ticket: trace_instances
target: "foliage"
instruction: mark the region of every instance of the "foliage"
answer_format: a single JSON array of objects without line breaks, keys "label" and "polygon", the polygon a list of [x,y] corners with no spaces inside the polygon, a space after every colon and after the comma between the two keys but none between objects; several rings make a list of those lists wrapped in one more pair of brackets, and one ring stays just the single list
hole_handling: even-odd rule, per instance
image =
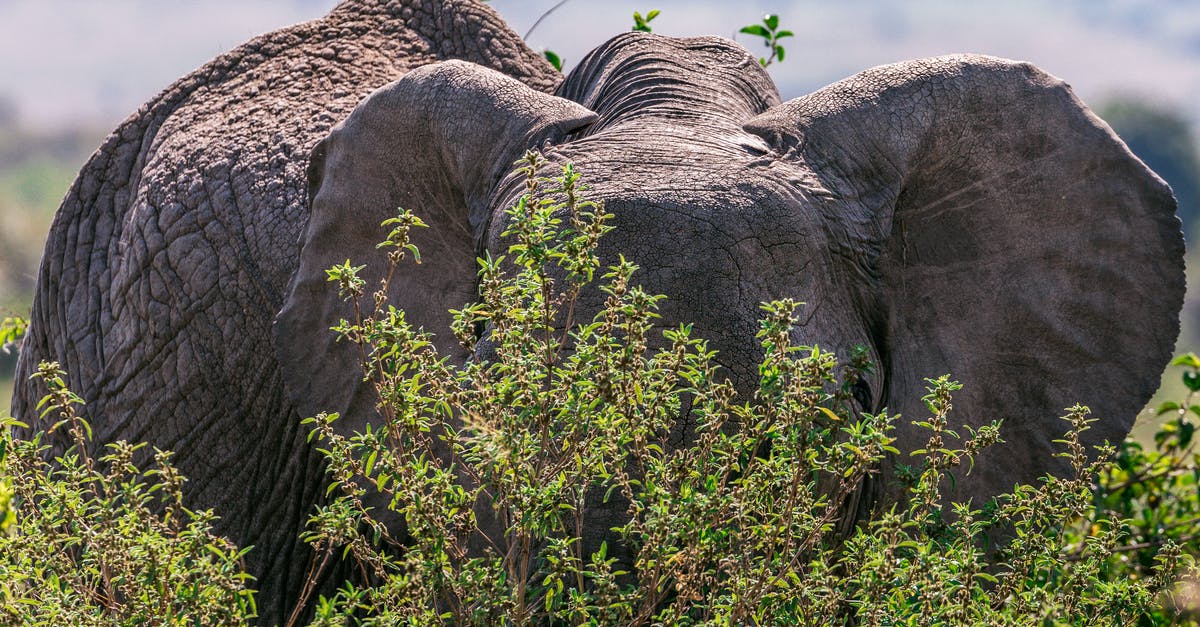
[{"label": "foliage", "polygon": [[6,316],[0,323],[0,352],[8,353],[14,352],[28,329],[28,321],[20,316]]},{"label": "foliage", "polygon": [[563,69],[563,61],[559,55],[553,51],[545,48],[542,52],[544,58],[557,70],[561,72]]},{"label": "foliage", "polygon": [[634,24],[631,31],[652,32],[649,22],[656,18],[660,13],[656,8],[647,12],[647,14],[643,17],[640,13],[635,11],[633,15]]},{"label": "foliage", "polygon": [[170,452],[154,451],[154,469],[142,471],[133,462],[142,446],[119,442],[107,445],[107,453],[97,459],[88,454],[91,426],[74,410],[81,400],[66,388],[59,365],[43,362],[37,374],[51,391],[39,404],[43,417],[54,421],[47,432],[67,430],[72,446],[51,462],[45,458],[49,448],[41,443],[42,433],[25,440],[11,436],[10,428],[25,426],[9,419],[0,426],[0,476],[6,478],[14,507],[7,514],[9,527],[0,538],[0,621],[4,624],[95,625],[239,625],[254,614],[254,601],[242,560],[246,551],[211,533],[212,511],[193,512],[183,506],[181,490],[184,479],[170,463]]},{"label": "foliage", "polygon": [[[758,340],[763,354],[757,389],[745,400],[718,374],[711,351],[686,326],[654,333],[658,298],[635,285],[636,266],[622,259],[598,277],[605,301],[585,320],[580,295],[601,271],[595,245],[609,229],[604,209],[586,200],[579,174],[568,164],[556,178],[543,178],[541,156],[531,152],[521,161],[527,193],[508,213],[508,258],[480,260],[480,300],[456,312],[452,332],[475,361],[454,365],[379,292],[371,293],[349,260],[328,273],[358,313],[335,330],[363,348],[364,366],[380,400],[380,424],[350,436],[335,430],[336,414],[309,419],[329,464],[331,500],[312,517],[306,537],[326,564],[338,553],[357,561],[363,578],[316,602],[314,624],[952,624],[1195,624],[1197,485],[1194,421],[1200,414],[1200,358],[1188,354],[1176,360],[1192,396],[1161,408],[1175,417],[1163,426],[1153,452],[1126,442],[1112,465],[1095,459],[1079,442],[1091,419],[1085,406],[1068,408],[1062,452],[1075,474],[1016,489],[979,509],[946,502],[942,490],[1001,434],[995,423],[961,438],[949,428],[957,384],[945,376],[927,381],[927,446],[910,454],[902,499],[874,511],[858,501],[892,447],[896,416],[864,414],[852,399],[854,381],[873,367],[859,349],[842,362],[825,350],[790,343],[799,302],[765,303]],[[56,364],[42,364],[38,373],[50,390],[43,412],[73,445],[50,463],[40,435],[26,440],[2,434],[0,476],[13,505],[0,546],[0,610],[7,622],[65,624],[237,624],[254,614],[240,550],[211,533],[212,512],[190,512],[181,501],[182,479],[165,451],[154,452],[155,468],[144,472],[133,463],[143,445],[111,444],[99,460],[88,455],[91,434]],[[425,224],[404,210],[385,223],[391,267],[419,254],[408,233]],[[403,537],[372,506],[381,502],[404,521]]]},{"label": "foliage", "polygon": [[[637,267],[622,259],[602,275],[598,288],[607,298],[592,318],[579,320],[581,291],[599,269],[595,244],[607,229],[603,209],[583,199],[579,174],[569,165],[553,180],[540,176],[541,157],[531,152],[521,161],[527,192],[508,214],[509,259],[480,259],[480,301],[455,312],[453,331],[466,352],[487,357],[458,366],[436,351],[431,336],[386,302],[386,283],[372,294],[349,262],[328,271],[342,295],[354,304],[355,320],[340,322],[335,331],[360,347],[365,375],[379,397],[380,424],[346,437],[336,430],[336,414],[309,419],[330,467],[332,500],[311,519],[307,539],[326,560],[340,551],[353,557],[367,578],[319,601],[316,624],[851,624],[1085,624],[1146,619],[1187,558],[1174,542],[1163,542],[1139,578],[1111,567],[1127,531],[1121,520],[1093,521],[1092,479],[1103,464],[1091,460],[1078,439],[1090,421],[1086,407],[1069,408],[1062,452],[1076,472],[1003,495],[982,510],[945,502],[941,489],[985,447],[999,441],[999,426],[992,424],[962,440],[948,426],[956,383],[945,377],[928,381],[928,419],[914,423],[930,432],[927,447],[914,452],[905,498],[879,511],[859,506],[863,487],[892,449],[895,415],[861,413],[849,390],[871,366],[860,349],[842,364],[828,351],[790,343],[798,302],[766,303],[758,339],[764,356],[754,397],[740,400],[729,382],[718,376],[712,353],[686,326],[652,335],[659,296],[647,294],[632,280]],[[422,225],[410,212],[400,211],[386,242],[393,270],[412,251],[408,229]],[[370,508],[380,501],[407,523],[401,542]],[[982,549],[988,537],[1014,537],[991,553]]]},{"label": "foliage", "polygon": [[[1125,441],[1110,464],[1105,466],[1099,475],[1090,522],[1093,528],[1123,526],[1124,537],[1104,569],[1111,576],[1146,578],[1150,577],[1163,546],[1182,545],[1194,558],[1200,548],[1200,456],[1196,449],[1196,422],[1200,415],[1200,357],[1189,353],[1173,359],[1172,366],[1180,370],[1182,382],[1189,393],[1181,402],[1165,402],[1158,409],[1158,415],[1172,416],[1160,426],[1155,436],[1153,451],[1132,439]],[[1200,582],[1193,578],[1185,581],[1178,590],[1182,616],[1173,615],[1174,608],[1165,608],[1156,613],[1157,624],[1185,618],[1194,622],[1199,620]],[[1091,530],[1081,528],[1071,543],[1076,550],[1081,548]]]},{"label": "foliage", "polygon": [[[5,474],[0,477],[0,536],[8,536],[14,528],[16,520],[15,513],[13,509],[13,499],[14,493],[11,478]],[[4,419],[0,419],[0,429],[8,430],[8,422]],[[3,448],[10,446],[6,440]]]},{"label": "foliage", "polygon": [[766,14],[763,19],[761,24],[753,24],[745,26],[738,31],[741,33],[753,35],[762,39],[763,43],[769,50],[769,54],[765,57],[760,58],[760,62],[763,67],[768,67],[775,61],[783,62],[785,55],[785,50],[778,40],[795,36],[791,30],[778,30],[779,22],[778,14]]},{"label": "foliage", "polygon": [[[16,351],[28,328],[28,321],[18,316],[8,316],[0,320],[0,357],[8,355],[15,355]],[[7,534],[14,524],[15,518],[11,505],[13,494],[11,479],[7,474],[0,473],[0,535]],[[5,414],[8,400],[5,393],[0,396],[0,419]],[[0,430],[7,432],[7,427],[0,425]],[[0,459],[2,459],[4,449],[0,447]],[[1,383],[4,377],[0,376]]]}]

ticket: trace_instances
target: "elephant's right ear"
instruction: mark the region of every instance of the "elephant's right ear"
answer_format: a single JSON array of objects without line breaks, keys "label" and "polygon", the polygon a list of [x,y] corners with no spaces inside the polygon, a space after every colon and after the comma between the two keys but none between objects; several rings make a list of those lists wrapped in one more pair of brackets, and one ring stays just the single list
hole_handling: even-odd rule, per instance
[{"label": "elephant's right ear", "polygon": [[414,230],[411,238],[421,251],[422,264],[403,262],[389,282],[389,303],[406,310],[408,321],[436,333],[439,351],[451,355],[457,345],[449,331],[450,310],[472,300],[476,273],[477,236],[493,211],[486,203],[494,186],[526,149],[560,141],[568,133],[592,122],[596,115],[576,103],[536,91],[498,72],[465,62],[449,61],[421,67],[370,95],[313,150],[308,172],[311,213],[302,244],[299,265],[274,326],[274,338],[287,393],[303,417],[326,411],[367,417],[375,410],[374,390],[363,384],[358,350],[329,331],[341,319],[354,320],[354,306],[339,299],[336,286],[328,282],[326,270],[348,260],[354,265],[367,265],[360,275],[367,280],[364,314],[373,309],[369,294],[376,290],[387,266],[386,252],[375,247],[387,234],[380,222],[395,215],[398,206],[411,211],[432,228]]},{"label": "elephant's right ear", "polygon": [[970,476],[959,481],[956,497],[988,497],[1048,470],[1070,472],[1068,461],[1053,456],[1067,424],[1057,418],[1073,403],[1089,404],[1097,421],[1083,437],[1087,444],[1121,441],[1156,387],[1176,338],[1184,289],[1183,242],[1171,192],[1061,81],[1028,64],[970,54],[913,61],[875,68],[772,109],[751,120],[743,128],[766,139],[779,155],[777,176],[808,182],[805,191],[853,263],[846,276],[861,288],[883,364],[886,404],[905,415],[898,430],[903,451],[923,446],[929,434],[905,426],[924,417],[924,379],[949,373],[963,383],[951,421],[976,426],[1002,418],[1004,440],[1003,463],[978,464]]}]

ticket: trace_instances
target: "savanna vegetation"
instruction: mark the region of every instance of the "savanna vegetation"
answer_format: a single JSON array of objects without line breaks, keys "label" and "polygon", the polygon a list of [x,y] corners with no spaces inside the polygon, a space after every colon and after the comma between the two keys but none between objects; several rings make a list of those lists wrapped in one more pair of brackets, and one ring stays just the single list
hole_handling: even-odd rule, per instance
[{"label": "savanna vegetation", "polygon": [[[740,398],[720,376],[704,341],[686,325],[655,336],[651,325],[663,296],[643,292],[631,261],[602,268],[594,249],[609,228],[604,208],[589,202],[582,172],[545,172],[536,152],[523,158],[528,192],[510,212],[508,259],[480,261],[480,299],[456,312],[452,333],[470,350],[482,325],[490,329],[496,360],[452,365],[349,262],[329,269],[330,288],[352,301],[382,305],[334,330],[363,349],[365,371],[379,397],[383,422],[354,435],[338,435],[335,415],[323,414],[305,421],[328,462],[328,503],[312,515],[305,539],[319,557],[307,600],[316,607],[305,620],[313,625],[472,624],[863,624],[1131,625],[1200,624],[1200,463],[1194,429],[1200,418],[1200,358],[1184,353],[1167,374],[1173,382],[1147,435],[1100,451],[1085,450],[1078,438],[1092,419],[1086,406],[1063,407],[1061,451],[1076,474],[1016,488],[988,503],[949,503],[945,490],[1004,441],[1003,423],[966,433],[956,426],[952,374],[928,381],[924,415],[862,414],[851,400],[854,377],[875,367],[860,353],[842,355],[791,343],[789,331],[805,305],[790,301],[764,303],[757,338],[764,357],[753,397]],[[98,450],[56,363],[44,363],[38,373],[51,392],[41,403],[47,429],[65,431],[75,445],[50,461],[39,438],[18,439],[0,432],[0,612],[3,624],[238,624],[254,617],[254,583],[240,568],[246,550],[210,533],[214,512],[188,510],[169,451],[154,451],[149,468],[133,464],[141,443],[114,442]],[[6,153],[0,133],[0,250],[16,250],[0,270],[6,311],[0,345],[18,341],[40,236],[79,159],[79,152]],[[1179,142],[1181,118],[1128,102],[1113,106],[1113,126],[1170,134],[1169,167],[1150,163],[1169,179],[1196,175],[1195,145]],[[904,497],[884,507],[860,508],[857,497],[888,455],[903,459]],[[403,209],[380,230],[393,265],[413,263],[420,253],[408,240],[411,229],[424,227],[419,216]],[[321,564],[337,556],[350,556],[363,576],[332,595],[315,592]],[[619,502],[626,516],[602,542],[585,533],[587,504]],[[366,491],[381,491],[408,527],[402,543],[364,502]],[[896,451],[892,434],[899,421],[914,422],[929,432],[926,447]],[[777,19],[748,28],[768,44],[764,65],[785,59]],[[575,321],[573,304],[587,285],[608,297],[594,318]],[[672,427],[685,411],[697,427],[684,447],[666,446]],[[1197,199],[1181,194],[1182,215],[1193,216]],[[657,11],[634,19],[647,30]]]},{"label": "savanna vegetation", "polygon": [[[1086,451],[1078,438],[1091,420],[1086,406],[1065,407],[1060,455],[1069,459],[1076,474],[1023,486],[988,503],[947,503],[943,491],[1004,438],[1001,423],[959,434],[954,423],[953,394],[961,387],[947,376],[928,381],[924,416],[867,415],[851,403],[854,378],[873,367],[858,353],[841,357],[788,339],[801,302],[765,302],[758,340],[764,356],[754,397],[741,399],[717,373],[712,354],[688,326],[650,335],[660,297],[640,290],[632,262],[601,268],[594,247],[609,227],[572,168],[544,178],[536,152],[524,157],[528,193],[509,212],[509,263],[481,260],[479,301],[456,312],[452,333],[471,349],[477,324],[490,326],[496,360],[453,365],[437,354],[426,331],[414,328],[348,263],[329,269],[330,287],[348,299],[385,305],[335,329],[367,355],[364,369],[379,397],[383,423],[347,437],[332,429],[339,416],[323,414],[306,421],[328,462],[329,501],[312,516],[305,538],[319,557],[311,581],[334,555],[350,555],[363,575],[358,583],[317,599],[311,624],[1004,624],[1193,624],[1199,513],[1194,425],[1199,416],[1200,360],[1190,354],[1175,360],[1189,395],[1160,409],[1168,418],[1150,449],[1128,441],[1117,450]],[[27,624],[233,624],[253,617],[253,583],[238,568],[244,551],[208,531],[214,513],[187,510],[169,452],[156,451],[149,470],[132,464],[137,444],[118,442],[92,454],[89,425],[72,409],[81,401],[63,386],[60,365],[44,363],[38,373],[52,392],[41,402],[51,430],[66,430],[75,446],[48,463],[39,439],[1,439],[5,532],[0,538],[0,610],[9,621]],[[903,458],[904,498],[886,507],[860,508],[856,497],[888,454]],[[405,211],[384,223],[391,264],[413,263],[410,229],[424,226],[417,216]],[[585,534],[587,506],[600,500],[622,502],[626,518],[604,542]],[[363,501],[368,490],[383,493],[408,527],[402,543]],[[914,421],[930,433],[925,449],[897,451],[890,436],[898,420]],[[591,283],[608,295],[602,310],[589,320],[569,320],[576,298]],[[697,425],[688,444],[674,449],[666,441],[683,411]]]}]

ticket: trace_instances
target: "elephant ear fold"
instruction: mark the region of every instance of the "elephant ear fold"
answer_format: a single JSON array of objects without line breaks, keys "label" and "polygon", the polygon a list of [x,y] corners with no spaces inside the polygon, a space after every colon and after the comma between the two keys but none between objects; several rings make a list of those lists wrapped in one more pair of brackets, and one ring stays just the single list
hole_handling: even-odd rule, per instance
[{"label": "elephant ear fold", "polygon": [[311,212],[303,238],[299,263],[272,331],[287,393],[304,417],[324,411],[368,417],[375,411],[375,392],[362,381],[360,352],[346,341],[338,341],[331,329],[342,320],[356,320],[354,306],[342,300],[325,271],[338,264],[364,265],[365,293],[359,304],[364,316],[375,308],[372,297],[388,268],[387,250],[375,247],[388,233],[381,223],[402,208],[411,211],[431,227],[411,231],[412,242],[421,250],[420,266],[407,259],[394,271],[387,289],[389,304],[406,310],[408,322],[437,334],[436,346],[444,354],[452,354],[458,346],[449,331],[450,310],[473,300],[476,273],[477,239],[492,212],[486,204],[494,186],[526,149],[561,141],[568,133],[590,123],[596,115],[578,104],[534,90],[498,72],[462,61],[447,61],[421,67],[373,93],[312,150],[308,171]]},{"label": "elephant ear fold", "polygon": [[928,415],[922,401],[927,378],[949,373],[965,387],[956,395],[951,423],[978,426],[1002,418],[1003,463],[978,464],[970,477],[959,479],[956,497],[987,497],[1049,470],[1060,474],[1069,470],[1068,461],[1052,456],[1067,425],[1059,418],[1068,405],[1086,403],[1096,421],[1084,439],[1091,444],[1122,441],[1157,385],[1176,338],[1184,289],[1183,244],[1172,193],[1061,81],[1028,64],[987,57],[959,55],[878,67],[772,109],[746,123],[745,129],[766,139],[781,156],[773,167],[790,168],[840,241],[853,242],[847,276],[861,277],[861,302],[867,303],[886,379],[885,403],[903,414],[900,445],[921,448],[929,434],[909,426]]}]

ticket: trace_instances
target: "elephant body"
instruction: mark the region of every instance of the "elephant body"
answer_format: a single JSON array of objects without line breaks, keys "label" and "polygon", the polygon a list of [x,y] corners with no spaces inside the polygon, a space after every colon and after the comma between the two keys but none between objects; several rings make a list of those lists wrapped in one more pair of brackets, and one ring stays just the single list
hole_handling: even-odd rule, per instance
[{"label": "elephant body", "polygon": [[[667,294],[661,324],[694,323],[740,391],[753,391],[758,358],[753,339],[761,301],[789,297],[806,302],[794,340],[841,352],[864,345],[877,367],[854,394],[863,412],[890,409],[920,420],[923,378],[950,373],[965,383],[955,419],[975,426],[1004,417],[1005,450],[961,481],[953,498],[983,498],[1067,465],[1050,454],[1063,406],[1087,402],[1099,419],[1088,441],[1120,440],[1155,387],[1174,342],[1183,292],[1182,242],[1170,192],[1061,82],[1029,65],[968,54],[879,67],[786,103],[753,55],[726,39],[625,34],[601,46],[562,80],[486,8],[476,3],[351,0],[325,18],[257,39],[179,82],[120,127],[79,175],[52,228],[19,372],[26,377],[41,358],[63,362],[101,441],[123,438],[175,449],[195,505],[218,509],[223,534],[249,545],[264,620],[280,620],[297,594],[309,554],[295,539],[327,482],[299,418],[339,410],[345,429],[359,428],[374,415],[374,393],[361,382],[356,356],[327,330],[347,311],[323,271],[351,257],[371,283],[384,266],[379,223],[403,205],[434,227],[414,235],[426,263],[398,270],[388,294],[415,325],[444,331],[451,309],[474,297],[476,255],[504,253],[503,215],[522,190],[512,162],[527,148],[541,148],[552,164],[575,163],[617,228],[602,244],[603,261],[622,253],[643,267],[637,278],[650,292]],[[596,505],[587,541],[595,542],[622,512]],[[17,389],[13,415],[31,415],[39,393],[28,384]],[[442,331],[437,348],[460,361],[470,358]],[[918,432],[901,427],[901,449],[920,446]],[[599,297],[585,292],[582,316]],[[687,437],[685,415],[674,442]]]},{"label": "elephant body", "polygon": [[460,58],[500,70],[543,90],[551,90],[562,78],[518,38],[489,7],[466,0],[349,0],[321,19],[266,34],[220,57],[172,85],[117,128],[83,168],[56,215],[45,250],[28,335],[22,347],[13,406],[13,416],[34,417],[41,394],[27,379],[42,358],[60,361],[69,372],[69,386],[87,401],[82,413],[94,424],[96,441],[143,440],[177,452],[175,461],[187,478],[189,504],[219,511],[217,530],[242,546],[255,545],[247,564],[260,589],[259,608],[264,622],[283,622],[304,577],[308,553],[297,537],[325,484],[318,455],[307,446],[299,417],[282,392],[281,374],[269,334],[297,262],[299,236],[307,220],[305,167],[308,150],[370,91],[418,66],[441,59]]}]

